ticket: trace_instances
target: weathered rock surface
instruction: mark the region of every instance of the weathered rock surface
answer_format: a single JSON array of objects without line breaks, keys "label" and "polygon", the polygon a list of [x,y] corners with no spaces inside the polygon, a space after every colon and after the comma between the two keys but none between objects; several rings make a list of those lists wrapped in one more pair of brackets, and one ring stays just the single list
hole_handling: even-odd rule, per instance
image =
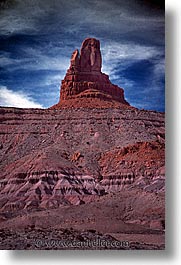
[{"label": "weathered rock surface", "polygon": [[52,107],[50,108],[73,107],[87,107],[91,108],[98,107],[96,108],[119,107],[129,107],[128,102],[124,98],[124,90],[116,85],[113,85],[110,81],[108,75],[101,72],[102,61],[100,47],[100,41],[93,38],[85,39],[81,46],[80,55],[78,50],[75,50],[72,55],[69,68],[63,81],[62,82],[60,94],[60,102]]},{"label": "weathered rock surface", "polygon": [[164,116],[160,113],[146,111],[132,110],[107,109],[107,111],[95,109],[90,111],[89,109],[43,110],[33,110],[6,108],[0,108],[1,129],[0,133],[1,147],[0,153],[1,165],[1,193],[0,198],[1,208],[0,210],[2,214],[6,212],[10,213],[21,209],[42,209],[58,207],[61,205],[80,204],[92,201],[110,192],[114,192],[129,188],[133,184],[143,190],[160,192],[164,190]]},{"label": "weathered rock surface", "polygon": [[[94,109],[82,108],[50,110],[5,108],[0,108],[0,168],[1,172],[0,181],[0,226],[4,229],[22,227],[23,223],[27,228],[36,218],[36,226],[44,226],[44,222],[53,228],[56,219],[62,229],[71,226],[77,229],[94,229],[99,232],[106,232],[119,234],[124,233],[143,234],[144,248],[163,248],[164,214],[164,189],[165,185],[164,154],[164,114],[155,112],[132,109]],[[145,245],[158,240],[160,245]],[[56,215],[58,208],[61,221]],[[102,210],[98,214],[98,209]],[[31,217],[33,213],[36,217]],[[146,236],[149,232],[150,236]]]},{"label": "weathered rock surface", "polygon": [[[64,239],[73,240],[78,238],[82,240],[89,239],[115,240],[122,241],[126,240],[130,241],[129,249],[164,249],[165,213],[165,130],[164,113],[140,110],[130,106],[124,99],[124,91],[110,82],[109,77],[101,72],[101,63],[100,42],[94,39],[86,39],[81,46],[80,56],[78,49],[72,54],[70,67],[62,83],[60,100],[58,104],[47,110],[36,109],[0,108],[0,234],[0,249],[36,249],[35,243],[32,239],[37,231],[42,241],[56,232],[56,239]],[[62,249],[49,245],[43,245],[42,249]],[[25,245],[26,236],[29,240]],[[47,233],[49,226],[52,230]]]}]

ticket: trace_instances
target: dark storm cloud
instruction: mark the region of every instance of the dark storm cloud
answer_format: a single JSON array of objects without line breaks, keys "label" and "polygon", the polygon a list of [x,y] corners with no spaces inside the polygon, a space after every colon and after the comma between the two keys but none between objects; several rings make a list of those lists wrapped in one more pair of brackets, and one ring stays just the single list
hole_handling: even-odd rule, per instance
[{"label": "dark storm cloud", "polygon": [[149,1],[133,1],[135,0],[127,1],[123,0],[115,1],[91,1],[59,0],[61,1],[53,0],[51,1],[43,0],[16,0],[13,6],[4,10],[1,14],[0,27],[1,25],[1,32],[5,34],[10,34],[20,32],[25,32],[31,34],[52,32],[65,33],[63,32],[74,33],[84,31],[100,32],[100,28],[105,33],[108,29],[110,34],[122,34],[130,32],[134,32],[134,30],[153,30],[160,27],[163,22],[163,16],[159,16],[160,12],[154,9],[149,8],[149,13],[147,14],[144,2],[148,3]]},{"label": "dark storm cloud", "polygon": [[[38,100],[37,91],[41,92],[39,102],[46,107],[55,103],[59,95],[59,84],[64,75],[69,63],[69,59],[72,52],[75,48],[79,48],[83,39],[89,36],[100,39],[103,58],[103,70],[110,74],[110,79],[125,88],[126,97],[137,106],[142,104],[146,108],[154,108],[153,104],[149,100],[142,102],[147,95],[154,89],[162,92],[163,98],[163,81],[164,72],[163,68],[164,52],[164,6],[161,1],[125,0],[98,1],[70,0],[23,0],[10,0],[8,1],[1,1],[0,20],[0,57],[1,63],[0,80],[0,84],[15,91],[23,90],[31,93],[32,97]],[[148,80],[153,80],[150,84],[153,88],[145,85],[144,80],[136,78],[133,67],[137,65],[141,69],[141,62],[147,62],[146,68],[148,68]],[[133,102],[133,94],[135,95],[135,86],[141,86],[142,98],[136,97]],[[155,108],[161,110],[165,107],[161,104]],[[33,81],[29,84],[29,77]],[[152,64],[151,71],[148,67]],[[46,92],[42,89],[46,86]],[[19,79],[19,83],[15,81]]]}]

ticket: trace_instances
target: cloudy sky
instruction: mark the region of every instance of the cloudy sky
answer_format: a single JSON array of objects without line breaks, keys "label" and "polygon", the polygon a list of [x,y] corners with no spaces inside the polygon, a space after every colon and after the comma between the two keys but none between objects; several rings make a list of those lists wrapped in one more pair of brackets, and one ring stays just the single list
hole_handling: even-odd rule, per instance
[{"label": "cloudy sky", "polygon": [[103,64],[102,71],[109,75],[111,81],[124,89],[126,99],[135,107],[160,111],[164,111],[164,14],[164,0],[68,0],[0,0],[0,105],[5,106],[28,107],[39,107],[46,108],[58,102],[59,98],[60,83],[64,76],[69,65],[71,53],[77,48],[79,49],[83,40],[88,37],[94,37],[100,40],[103,60]]}]

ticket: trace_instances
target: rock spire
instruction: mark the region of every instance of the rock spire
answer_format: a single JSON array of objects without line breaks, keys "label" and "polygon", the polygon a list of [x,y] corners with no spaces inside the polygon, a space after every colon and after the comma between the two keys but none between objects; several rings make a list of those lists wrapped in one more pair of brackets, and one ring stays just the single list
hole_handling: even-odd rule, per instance
[{"label": "rock spire", "polygon": [[72,54],[70,62],[70,66],[66,73],[65,77],[62,81],[60,93],[60,102],[51,108],[72,107],[119,107],[120,105],[129,106],[129,103],[125,100],[124,95],[124,90],[116,85],[112,84],[109,79],[109,76],[101,72],[102,60],[100,48],[100,43],[98,39],[92,38],[88,38],[83,41],[79,54],[78,48]]}]

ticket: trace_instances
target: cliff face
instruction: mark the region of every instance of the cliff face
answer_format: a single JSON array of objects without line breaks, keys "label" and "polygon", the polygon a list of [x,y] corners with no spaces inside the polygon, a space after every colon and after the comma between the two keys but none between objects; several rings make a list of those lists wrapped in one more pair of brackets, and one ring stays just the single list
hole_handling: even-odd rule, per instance
[{"label": "cliff face", "polygon": [[99,107],[121,107],[122,105],[129,106],[128,102],[124,98],[124,90],[115,85],[112,84],[109,79],[109,76],[101,72],[102,63],[100,47],[100,41],[92,38],[85,39],[81,46],[80,55],[78,50],[75,50],[72,55],[69,68],[63,81],[62,82],[60,94],[60,102],[51,108],[72,107]]},{"label": "cliff face", "polygon": [[1,209],[1,213],[12,212],[17,210],[30,209],[44,209],[58,207],[61,205],[80,204],[92,201],[111,192],[117,192],[133,186],[140,186],[144,190],[151,190],[158,191],[164,189],[164,117],[162,113],[134,110],[125,110],[113,109],[101,110],[95,109],[91,111],[87,109],[45,110],[33,110],[6,108],[0,108],[1,129],[0,133],[1,147],[0,151],[1,167],[1,193],[0,197]]}]

